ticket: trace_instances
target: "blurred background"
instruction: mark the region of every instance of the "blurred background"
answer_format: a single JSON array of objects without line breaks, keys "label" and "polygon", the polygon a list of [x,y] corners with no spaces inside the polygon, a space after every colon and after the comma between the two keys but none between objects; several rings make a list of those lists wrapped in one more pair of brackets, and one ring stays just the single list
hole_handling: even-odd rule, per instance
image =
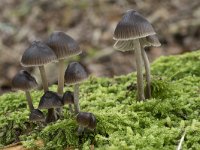
[{"label": "blurred background", "polygon": [[[153,47],[146,49],[151,62],[162,55],[180,54],[200,49],[200,0],[113,0],[30,0],[0,0],[0,94],[11,89],[11,78],[21,69],[20,62],[21,56],[30,43],[35,40],[40,40],[45,41],[53,31],[64,31],[80,43],[83,53],[78,57],[69,59],[69,61],[78,60],[87,68],[90,73],[96,76],[103,76],[112,77],[118,75],[126,74],[135,70],[135,65],[134,52],[129,52],[123,53],[115,50],[111,47],[114,43],[112,36],[117,23],[127,9],[134,9],[140,13],[151,22],[163,46],[157,48]],[[52,84],[57,82],[56,64],[50,64],[46,66],[49,79]],[[25,68],[30,71],[40,80],[40,77],[37,68]]]}]

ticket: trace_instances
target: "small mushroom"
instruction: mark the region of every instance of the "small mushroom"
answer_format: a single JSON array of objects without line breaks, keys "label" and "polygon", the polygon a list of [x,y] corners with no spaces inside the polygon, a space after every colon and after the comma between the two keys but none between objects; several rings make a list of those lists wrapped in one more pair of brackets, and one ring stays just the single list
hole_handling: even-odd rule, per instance
[{"label": "small mushroom", "polygon": [[31,96],[29,91],[32,89],[36,88],[38,85],[34,77],[29,74],[31,73],[26,72],[28,71],[22,70],[20,72],[15,75],[12,81],[12,85],[14,89],[25,91],[27,101],[30,111],[32,111],[34,109]]},{"label": "small mushroom", "polygon": [[[156,34],[151,24],[141,15],[137,12],[133,10],[129,10],[122,18],[118,24],[114,32],[114,37],[113,37],[116,42],[114,45],[114,48],[124,51],[135,50],[136,58],[137,77],[138,95],[138,100],[140,100],[140,101],[145,99],[144,94],[143,78],[142,69],[142,59],[144,59],[144,57],[142,57],[143,49],[141,39],[143,39],[147,41],[149,41],[148,35],[149,36],[151,36]],[[146,69],[148,68],[146,67],[145,67]]]},{"label": "small mushroom", "polygon": [[48,109],[48,113],[46,119],[46,123],[48,123],[56,121],[58,119],[56,114],[55,112],[55,108],[59,108],[63,106],[63,104],[61,98],[54,92],[50,91],[46,91],[42,97],[41,98],[39,104],[38,109]]},{"label": "small mushroom", "polygon": [[65,72],[65,81],[67,85],[71,85],[70,84],[74,85],[74,100],[75,114],[78,114],[80,112],[79,99],[79,84],[88,78],[88,74],[84,68],[80,63],[76,62],[73,62],[69,64]]},{"label": "small mushroom", "polygon": [[74,104],[74,93],[70,91],[67,91],[63,94],[62,101],[64,105],[67,104],[69,105],[69,109],[71,113],[73,113],[72,104]]},{"label": "small mushroom", "polygon": [[44,65],[51,62],[56,60],[56,56],[52,49],[50,48],[45,44],[39,41],[34,41],[28,49],[26,49],[22,57],[21,62],[22,66],[27,67],[29,67],[38,66],[40,71],[41,76],[44,90],[44,92],[48,91],[48,83],[45,71]]},{"label": "small mushroom", "polygon": [[58,86],[57,92],[61,95],[63,94],[64,80],[64,59],[68,58],[68,57],[80,54],[83,51],[81,51],[79,46],[77,42],[68,35],[63,32],[57,31],[58,32],[53,32],[50,36],[48,40],[47,45],[52,48],[52,49],[56,55],[58,60],[59,66]]},{"label": "small mushroom", "polygon": [[39,121],[43,122],[45,120],[45,116],[44,116],[43,112],[38,109],[33,109],[30,114],[29,116],[29,120],[33,122],[39,122]]},{"label": "small mushroom", "polygon": [[76,120],[79,126],[78,131],[79,136],[80,135],[80,133],[81,135],[84,130],[84,128],[89,128],[87,129],[93,130],[95,129],[97,124],[96,121],[96,116],[95,118],[94,114],[87,112],[79,112],[77,116],[76,115]]}]

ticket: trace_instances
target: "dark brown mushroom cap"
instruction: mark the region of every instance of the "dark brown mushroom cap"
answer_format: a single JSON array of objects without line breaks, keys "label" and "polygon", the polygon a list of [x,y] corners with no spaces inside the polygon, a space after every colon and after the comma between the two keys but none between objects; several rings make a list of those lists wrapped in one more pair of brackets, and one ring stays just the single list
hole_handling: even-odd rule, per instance
[{"label": "dark brown mushroom cap", "polygon": [[31,75],[31,74],[24,70],[21,70],[20,72],[15,75],[12,81],[12,87],[15,89],[19,90],[28,91],[37,87],[38,85],[34,77],[32,76]]},{"label": "dark brown mushroom cap", "polygon": [[45,44],[39,41],[34,41],[28,49],[26,49],[22,57],[21,62],[22,66],[28,67],[33,66],[40,66],[51,62],[56,60],[57,58],[55,54],[52,49]]},{"label": "dark brown mushroom cap", "polygon": [[83,51],[81,51],[79,46],[77,42],[68,35],[63,32],[57,31],[58,32],[53,32],[50,36],[47,42],[47,45],[52,48],[58,59],[63,59],[71,56],[80,54]]},{"label": "dark brown mushroom cap", "polygon": [[60,96],[59,96],[54,92],[50,91],[46,91],[42,97],[41,98],[39,104],[38,109],[46,109],[55,108],[59,108],[63,106],[62,100],[61,100]]},{"label": "dark brown mushroom cap", "polygon": [[43,113],[43,112],[38,109],[33,109],[30,114],[29,116],[29,120],[32,121],[45,121],[45,117]]},{"label": "dark brown mushroom cap", "polygon": [[88,127],[88,126],[90,123],[91,117],[91,113],[85,112],[79,112],[77,116],[76,115],[76,120],[79,125],[84,127]]},{"label": "dark brown mushroom cap", "polygon": [[151,35],[155,34],[155,32],[152,26],[142,15],[137,12],[133,10],[130,10],[125,13],[127,14],[125,14],[117,25],[117,26],[114,32],[114,36],[113,39],[116,40],[128,40],[142,38]]},{"label": "dark brown mushroom cap", "polygon": [[67,104],[74,104],[74,93],[70,91],[67,91],[63,94],[62,101],[64,105]]},{"label": "dark brown mushroom cap", "polygon": [[90,122],[88,126],[89,129],[94,130],[95,129],[97,124],[96,120],[96,116],[95,118],[94,114],[91,113]]},{"label": "dark brown mushroom cap", "polygon": [[69,64],[65,72],[65,80],[66,84],[76,84],[81,82],[87,79],[88,78],[88,74],[84,68],[80,63],[76,62],[73,62]]}]

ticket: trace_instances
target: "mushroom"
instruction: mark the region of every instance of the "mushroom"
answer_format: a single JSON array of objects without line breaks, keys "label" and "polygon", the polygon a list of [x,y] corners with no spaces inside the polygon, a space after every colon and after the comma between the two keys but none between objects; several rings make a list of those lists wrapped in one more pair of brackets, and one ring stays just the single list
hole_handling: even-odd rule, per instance
[{"label": "mushroom", "polygon": [[73,113],[72,104],[74,104],[74,93],[70,91],[67,91],[63,94],[62,101],[65,106],[65,104],[69,104],[69,109],[71,113]]},{"label": "mushroom", "polygon": [[48,123],[56,121],[58,118],[56,114],[54,109],[57,108],[59,108],[63,106],[63,104],[61,98],[54,92],[50,91],[46,91],[42,97],[41,98],[39,104],[38,109],[48,109],[48,113],[46,119],[46,123]]},{"label": "mushroom", "polygon": [[63,32],[57,31],[58,32],[53,32],[50,36],[47,42],[47,45],[52,48],[57,57],[59,65],[59,69],[58,84],[58,88],[57,90],[58,94],[62,95],[63,94],[64,80],[64,59],[65,59],[71,56],[80,54],[83,51],[81,51],[79,46],[77,42],[68,35]]},{"label": "mushroom", "polygon": [[52,49],[50,48],[45,44],[39,41],[34,41],[28,49],[26,49],[22,57],[21,62],[22,66],[27,67],[38,66],[40,71],[41,76],[44,90],[44,92],[48,91],[48,83],[45,71],[44,65],[51,62],[56,60],[56,56]]},{"label": "mushroom", "polygon": [[45,116],[44,116],[43,112],[38,109],[33,109],[30,114],[29,116],[29,120],[33,122],[37,121],[38,122],[39,121],[43,122],[45,120]]},{"label": "mushroom", "polygon": [[22,70],[20,72],[15,75],[12,81],[12,85],[14,89],[25,91],[25,93],[27,101],[30,111],[32,111],[34,109],[31,96],[29,91],[32,89],[36,88],[38,85],[34,77],[29,74],[31,73],[26,72],[28,71]]},{"label": "mushroom", "polygon": [[80,112],[79,99],[79,84],[88,78],[88,74],[84,68],[80,63],[76,62],[71,62],[68,66],[65,72],[65,76],[64,76],[66,84],[69,85],[71,84],[74,85],[74,100],[75,114],[78,114]]},{"label": "mushroom", "polygon": [[[146,61],[146,58],[142,57],[144,52],[142,45],[143,42],[140,40],[145,38],[145,42],[149,40],[148,36],[151,36],[156,34],[151,24],[141,15],[137,12],[133,10],[129,10],[122,18],[118,24],[114,32],[114,36],[113,39],[117,41],[114,45],[114,48],[123,51],[135,50],[136,58],[137,79],[138,99],[140,101],[145,99],[144,92],[143,80],[142,67],[142,59],[144,59],[145,63],[145,68],[147,72],[148,68],[148,61]],[[148,81],[150,81],[150,76],[148,76]],[[150,83],[148,86],[150,87]]]},{"label": "mushroom", "polygon": [[97,125],[96,120],[96,116],[95,118],[94,114],[87,112],[79,112],[77,116],[76,115],[76,120],[79,126],[78,131],[79,136],[84,130],[84,128],[89,128],[87,129],[94,130],[96,127],[96,123]]}]

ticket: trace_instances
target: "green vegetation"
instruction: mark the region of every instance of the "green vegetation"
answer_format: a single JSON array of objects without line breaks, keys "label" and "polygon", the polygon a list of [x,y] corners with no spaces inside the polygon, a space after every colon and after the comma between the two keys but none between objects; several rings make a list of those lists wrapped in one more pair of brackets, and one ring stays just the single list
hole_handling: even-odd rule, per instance
[{"label": "green vegetation", "polygon": [[[83,137],[78,137],[76,133],[78,126],[73,118],[68,112],[68,106],[64,107],[64,119],[51,124],[45,127],[38,127],[33,123],[28,123],[28,109],[26,105],[25,95],[21,92],[6,94],[0,97],[0,142],[1,146],[7,145],[13,142],[16,138],[16,129],[20,128],[22,132],[20,138],[24,146],[30,148],[39,148],[43,150],[49,150],[54,149],[61,150],[67,147],[78,147],[85,150],[89,149],[90,145],[94,145],[95,149],[105,150],[104,149],[114,150],[118,149],[131,150],[137,149],[142,150],[152,150],[156,149],[163,150],[175,149],[181,137],[184,130],[186,130],[186,135],[183,145],[183,149],[199,150],[200,148],[200,85],[200,51],[194,52],[178,56],[169,56],[160,58],[152,64],[152,94],[153,98],[145,102],[136,102],[135,98],[136,96],[136,77],[135,73],[118,77],[112,79],[108,78],[98,78],[92,77],[86,82],[80,86],[80,104],[83,111],[94,113],[97,119],[97,127],[94,132],[87,130]],[[42,95],[42,91],[33,91],[32,94],[35,108],[37,107],[39,100]],[[43,139],[44,147],[37,147],[36,141]],[[52,86],[51,90],[56,90],[57,86]]]}]

